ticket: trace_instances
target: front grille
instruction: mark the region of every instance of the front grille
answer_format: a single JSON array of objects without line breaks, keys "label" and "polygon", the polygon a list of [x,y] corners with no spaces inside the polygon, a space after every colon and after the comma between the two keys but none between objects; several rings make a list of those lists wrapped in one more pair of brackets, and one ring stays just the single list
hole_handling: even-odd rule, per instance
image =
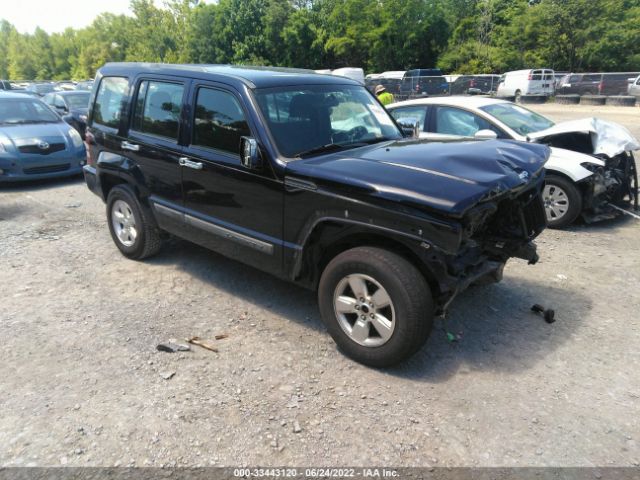
[{"label": "front grille", "polygon": [[45,149],[40,148],[38,145],[28,145],[20,146],[19,149],[20,153],[46,155],[57,152],[65,150],[65,143],[54,143],[49,145],[49,147]]},{"label": "front grille", "polygon": [[25,174],[34,174],[51,173],[64,171],[70,169],[70,164],[66,163],[68,164],[63,164],[46,166],[26,168],[22,169]]}]

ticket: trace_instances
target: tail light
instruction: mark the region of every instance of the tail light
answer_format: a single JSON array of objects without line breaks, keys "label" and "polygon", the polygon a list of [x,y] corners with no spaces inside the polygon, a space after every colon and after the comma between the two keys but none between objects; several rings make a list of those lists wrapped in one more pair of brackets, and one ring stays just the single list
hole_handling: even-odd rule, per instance
[{"label": "tail light", "polygon": [[93,166],[94,164],[94,159],[93,161],[91,146],[94,142],[94,137],[92,133],[86,130],[85,134],[85,138],[86,158],[86,164],[89,165]]},{"label": "tail light", "polygon": [[533,78],[532,73],[529,73],[528,78],[528,80],[532,80]]},{"label": "tail light", "polygon": [[475,79],[472,79],[470,82],[470,87],[474,87],[476,86],[476,82]]},{"label": "tail light", "polygon": [[599,94],[601,94],[604,88],[604,83],[602,80],[598,85],[598,90]]}]

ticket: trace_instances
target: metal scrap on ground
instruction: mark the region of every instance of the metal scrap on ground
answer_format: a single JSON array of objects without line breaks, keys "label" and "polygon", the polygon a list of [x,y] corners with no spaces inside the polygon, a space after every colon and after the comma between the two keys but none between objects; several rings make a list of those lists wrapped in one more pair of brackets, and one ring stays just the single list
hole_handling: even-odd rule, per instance
[{"label": "metal scrap on ground", "polygon": [[212,346],[204,341],[199,337],[198,336],[194,336],[187,339],[185,339],[188,343],[200,346],[201,347],[214,352],[218,352],[218,349]]}]

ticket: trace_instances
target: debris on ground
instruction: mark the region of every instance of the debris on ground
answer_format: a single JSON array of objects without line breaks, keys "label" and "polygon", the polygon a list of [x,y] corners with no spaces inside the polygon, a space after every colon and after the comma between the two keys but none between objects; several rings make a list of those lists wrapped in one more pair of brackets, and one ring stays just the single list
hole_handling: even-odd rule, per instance
[{"label": "debris on ground", "polygon": [[201,347],[214,352],[218,352],[218,349],[205,342],[204,340],[197,336],[194,336],[187,339],[185,339],[188,343],[200,346]]},{"label": "debris on ground", "polygon": [[550,324],[555,322],[555,311],[552,309],[546,309],[542,306],[538,304],[534,304],[531,308],[531,312],[538,313],[542,314],[546,322]]},{"label": "debris on ground", "polygon": [[298,421],[296,420],[294,420],[293,427],[293,433],[300,433],[302,430],[300,425]]},{"label": "debris on ground", "polygon": [[173,353],[183,351],[190,351],[191,349],[189,345],[180,344],[178,343],[169,342],[165,343],[161,343],[156,346],[156,350],[164,352]]},{"label": "debris on ground", "polygon": [[228,334],[218,334],[220,335],[215,335],[215,340],[220,340],[228,338]]},{"label": "debris on ground", "polygon": [[175,374],[177,372],[173,371],[166,371],[164,372],[160,372],[160,375],[163,379],[168,380],[172,378]]}]

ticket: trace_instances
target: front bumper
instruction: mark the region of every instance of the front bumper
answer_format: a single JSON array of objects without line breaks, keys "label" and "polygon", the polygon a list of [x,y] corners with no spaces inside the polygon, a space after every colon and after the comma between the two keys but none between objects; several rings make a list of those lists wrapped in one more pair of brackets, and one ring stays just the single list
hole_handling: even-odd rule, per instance
[{"label": "front bumper", "polygon": [[4,155],[0,156],[0,183],[8,183],[75,176],[82,174],[82,168],[86,160],[86,156],[84,150],[72,153],[67,151],[63,152],[59,155],[41,155],[37,156],[31,155],[25,157],[9,155]]}]

